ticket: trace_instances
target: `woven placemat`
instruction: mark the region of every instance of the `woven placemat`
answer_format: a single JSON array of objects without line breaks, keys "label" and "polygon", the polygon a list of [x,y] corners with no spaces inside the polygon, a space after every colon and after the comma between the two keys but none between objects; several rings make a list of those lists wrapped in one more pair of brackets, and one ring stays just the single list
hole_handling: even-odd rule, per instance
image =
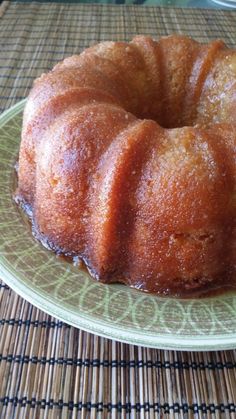
[{"label": "woven placemat", "polygon": [[[2,282],[0,286],[0,418],[115,418],[236,418],[236,366],[235,351],[190,353],[153,350],[114,342],[73,328],[40,311],[19,297]],[[47,3],[31,3],[3,2],[0,8],[0,112],[26,97],[34,79],[64,57],[79,52],[87,46],[102,40],[127,40],[140,33],[156,37],[173,33],[184,33],[204,42],[220,37],[230,46],[236,46],[236,14],[232,12],[190,9],[146,8],[135,6],[90,5]]]}]

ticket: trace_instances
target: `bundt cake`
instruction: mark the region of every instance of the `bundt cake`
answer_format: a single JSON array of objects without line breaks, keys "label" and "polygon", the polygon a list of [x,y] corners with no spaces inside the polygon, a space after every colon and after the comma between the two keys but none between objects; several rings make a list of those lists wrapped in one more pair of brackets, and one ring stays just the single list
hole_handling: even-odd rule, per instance
[{"label": "bundt cake", "polygon": [[53,251],[83,260],[93,277],[104,282],[121,282],[149,292],[179,295],[235,284],[236,266],[236,51],[228,48],[221,40],[204,45],[183,36],[162,37],[158,42],[146,36],[137,36],[130,42],[103,42],[87,49],[83,53],[67,58],[36,80],[25,107],[19,159],[17,201],[26,208],[31,209],[34,235]]}]

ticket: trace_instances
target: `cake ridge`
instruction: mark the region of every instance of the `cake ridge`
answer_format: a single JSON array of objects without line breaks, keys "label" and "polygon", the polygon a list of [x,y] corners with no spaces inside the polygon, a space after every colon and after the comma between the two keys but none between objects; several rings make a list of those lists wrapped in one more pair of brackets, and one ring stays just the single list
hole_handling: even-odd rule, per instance
[{"label": "cake ridge", "polygon": [[[116,264],[116,274],[120,273],[121,278],[121,265],[124,270],[126,257],[125,252],[126,243],[129,239],[129,235],[132,234],[132,220],[125,217],[131,210],[135,219],[135,206],[132,202],[142,169],[154,140],[161,129],[154,121],[146,120],[137,120],[119,133],[103,155],[99,164],[100,168],[99,172],[101,180],[97,196],[96,191],[92,197],[92,203],[97,205],[97,210],[93,214],[92,223],[94,234],[91,246],[94,250],[95,255],[94,260],[97,260],[96,269],[92,268],[99,274],[100,279],[109,278],[109,272],[108,265],[111,266],[110,270],[114,272],[114,258],[120,262]],[[106,270],[104,277],[102,267],[105,264]]]},{"label": "cake ridge", "polygon": [[200,56],[195,62],[192,69],[189,79],[189,85],[194,87],[189,88],[189,94],[187,93],[185,100],[185,106],[188,107],[188,104],[195,103],[195,108],[191,107],[191,113],[189,119],[194,121],[196,117],[198,105],[201,97],[201,93],[205,82],[208,75],[213,65],[219,50],[225,47],[225,45],[221,40],[217,40],[211,42],[208,46],[204,57],[204,50],[203,53],[203,57]]}]

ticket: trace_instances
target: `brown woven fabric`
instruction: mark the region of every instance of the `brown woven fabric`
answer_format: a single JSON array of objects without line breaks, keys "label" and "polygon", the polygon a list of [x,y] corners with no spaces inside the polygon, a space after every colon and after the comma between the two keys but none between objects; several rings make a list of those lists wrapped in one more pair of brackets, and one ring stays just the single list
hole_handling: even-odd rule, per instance
[{"label": "brown woven fabric", "polygon": [[[119,418],[236,418],[236,366],[235,351],[220,352],[190,353],[152,350],[114,342],[80,331],[61,322],[38,310],[18,296],[3,283],[0,286],[0,418]],[[220,37],[230,46],[236,46],[236,12],[188,9],[176,9],[130,6],[25,3],[3,2],[0,8],[0,112],[26,97],[35,77],[46,71],[62,58],[79,52],[89,45],[104,40],[127,40],[139,33],[157,37],[173,33],[184,33],[203,43]]]}]

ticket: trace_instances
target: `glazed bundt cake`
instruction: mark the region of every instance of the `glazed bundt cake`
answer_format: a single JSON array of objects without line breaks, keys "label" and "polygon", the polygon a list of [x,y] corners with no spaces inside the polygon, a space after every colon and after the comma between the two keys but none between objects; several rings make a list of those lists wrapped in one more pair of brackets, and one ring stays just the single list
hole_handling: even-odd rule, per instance
[{"label": "glazed bundt cake", "polygon": [[24,207],[31,208],[34,235],[55,252],[83,259],[93,277],[104,282],[122,282],[136,288],[155,293],[181,294],[235,283],[236,261],[236,51],[228,48],[220,40],[204,45],[183,36],[171,36],[155,41],[149,37],[137,36],[130,42],[103,42],[88,49],[78,56],[73,56],[56,65],[52,71],[36,80],[25,107],[19,161],[17,199]]}]

